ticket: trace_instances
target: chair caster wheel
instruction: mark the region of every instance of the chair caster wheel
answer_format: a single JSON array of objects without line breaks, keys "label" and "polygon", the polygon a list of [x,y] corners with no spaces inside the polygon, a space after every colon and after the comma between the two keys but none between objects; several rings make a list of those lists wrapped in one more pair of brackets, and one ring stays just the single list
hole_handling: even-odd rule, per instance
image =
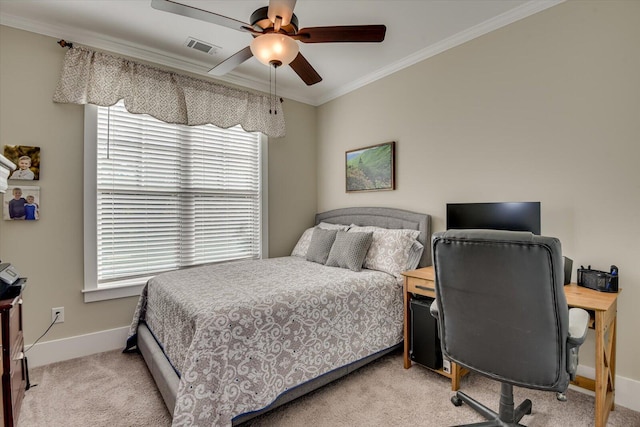
[{"label": "chair caster wheel", "polygon": [[462,405],[463,403],[463,401],[456,395],[455,395],[451,397],[451,401],[454,406],[458,407]]}]

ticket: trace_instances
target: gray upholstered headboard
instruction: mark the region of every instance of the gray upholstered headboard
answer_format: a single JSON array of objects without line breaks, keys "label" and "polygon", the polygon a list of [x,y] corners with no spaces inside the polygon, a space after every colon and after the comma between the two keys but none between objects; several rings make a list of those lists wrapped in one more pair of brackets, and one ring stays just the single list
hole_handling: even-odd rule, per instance
[{"label": "gray upholstered headboard", "polygon": [[322,222],[347,225],[354,224],[361,226],[375,226],[392,229],[406,229],[421,230],[418,239],[424,246],[424,251],[419,266],[422,267],[430,266],[432,262],[431,253],[431,219],[430,215],[417,213],[405,210],[392,208],[372,207],[353,207],[332,210],[316,214],[315,221],[316,225]]}]

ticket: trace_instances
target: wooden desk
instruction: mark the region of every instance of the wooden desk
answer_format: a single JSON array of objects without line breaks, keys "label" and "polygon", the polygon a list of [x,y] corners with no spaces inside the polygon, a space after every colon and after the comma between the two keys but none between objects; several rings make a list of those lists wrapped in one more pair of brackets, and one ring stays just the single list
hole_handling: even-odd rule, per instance
[{"label": "wooden desk", "polygon": [[[420,295],[435,298],[434,273],[432,266],[421,269],[403,272],[404,280],[403,296],[404,298],[404,368],[407,369],[411,367],[412,363],[410,356],[411,335],[410,306],[412,295]],[[451,379],[451,389],[454,391],[459,390],[460,378],[470,372],[451,361],[451,372],[445,372],[442,368],[438,369],[432,369],[426,366],[424,367]]]},{"label": "wooden desk", "polygon": [[[589,327],[595,330],[596,346],[595,379],[578,376],[572,384],[595,392],[595,427],[605,427],[610,411],[615,409],[615,370],[616,348],[617,298],[619,293],[605,293],[578,286],[573,283],[564,287],[567,302],[569,307],[579,307],[588,311],[591,319]],[[422,269],[404,272],[404,367],[408,368],[412,365],[409,357],[410,341],[410,330],[409,305],[411,298],[411,294],[423,295],[435,298],[434,274],[433,267],[427,267]],[[458,390],[460,378],[468,371],[451,362],[451,375],[441,371],[436,371],[452,379],[452,390]]]},{"label": "wooden desk", "polygon": [[595,380],[578,376],[572,384],[595,391],[595,427],[605,427],[610,411],[615,409],[615,379],[617,304],[618,293],[604,293],[578,286],[573,283],[564,287],[568,305],[572,307],[579,307],[588,311],[591,319],[589,327],[595,330],[596,345]]}]

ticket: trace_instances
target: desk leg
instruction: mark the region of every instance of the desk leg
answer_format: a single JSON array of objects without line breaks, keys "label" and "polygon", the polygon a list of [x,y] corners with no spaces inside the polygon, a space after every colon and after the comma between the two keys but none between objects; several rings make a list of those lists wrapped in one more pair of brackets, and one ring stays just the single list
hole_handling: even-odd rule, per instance
[{"label": "desk leg", "polygon": [[410,297],[407,291],[408,286],[406,277],[405,282],[403,288],[404,310],[404,352],[403,356],[404,362],[404,368],[407,369],[411,367],[411,361],[409,355],[410,347],[409,349],[410,343]]},{"label": "desk leg", "polygon": [[451,362],[451,389],[452,391],[456,391],[458,390],[460,386],[461,368],[457,363],[453,362]]},{"label": "desk leg", "polygon": [[612,396],[610,410],[615,410],[615,384],[616,362],[616,347],[617,325],[617,315],[614,315],[611,325],[610,332],[610,372]]},{"label": "desk leg", "polygon": [[[607,312],[601,311],[595,311],[596,346],[595,411],[595,422],[596,427],[605,427],[610,411],[614,409],[615,384],[615,355],[616,333],[616,306]],[[607,332],[609,336],[607,341]]]}]

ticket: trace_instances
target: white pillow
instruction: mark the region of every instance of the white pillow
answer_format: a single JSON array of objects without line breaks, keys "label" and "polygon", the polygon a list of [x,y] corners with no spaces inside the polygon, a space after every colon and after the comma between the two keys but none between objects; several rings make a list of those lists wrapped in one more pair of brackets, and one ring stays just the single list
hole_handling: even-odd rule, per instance
[{"label": "white pillow", "polygon": [[305,258],[307,253],[312,236],[314,228],[316,227],[312,227],[305,230],[299,239],[291,254],[292,256],[296,256],[300,257]]},{"label": "white pillow", "polygon": [[410,248],[406,266],[405,270],[407,271],[414,270],[418,267],[424,250],[424,246],[417,240],[413,242]]},{"label": "white pillow", "polygon": [[349,225],[337,224],[322,222],[320,222],[317,226],[317,227],[328,230],[333,230],[333,229],[337,230],[346,231],[351,227]]},{"label": "white pillow", "polygon": [[[386,272],[395,276],[399,279],[402,279],[401,273],[407,270],[413,245],[420,233],[420,230],[400,229],[388,229],[371,226],[362,227],[353,225],[349,228],[349,232],[373,232],[373,239],[364,261],[363,266],[365,268]],[[415,263],[415,254],[411,258]]]},{"label": "white pillow", "polygon": [[350,228],[348,225],[325,223],[327,222],[320,222],[316,227],[312,227],[305,230],[299,239],[290,256],[296,256],[306,258],[307,253],[314,229],[317,227],[322,229],[331,230],[335,229],[336,230],[346,231]]}]

